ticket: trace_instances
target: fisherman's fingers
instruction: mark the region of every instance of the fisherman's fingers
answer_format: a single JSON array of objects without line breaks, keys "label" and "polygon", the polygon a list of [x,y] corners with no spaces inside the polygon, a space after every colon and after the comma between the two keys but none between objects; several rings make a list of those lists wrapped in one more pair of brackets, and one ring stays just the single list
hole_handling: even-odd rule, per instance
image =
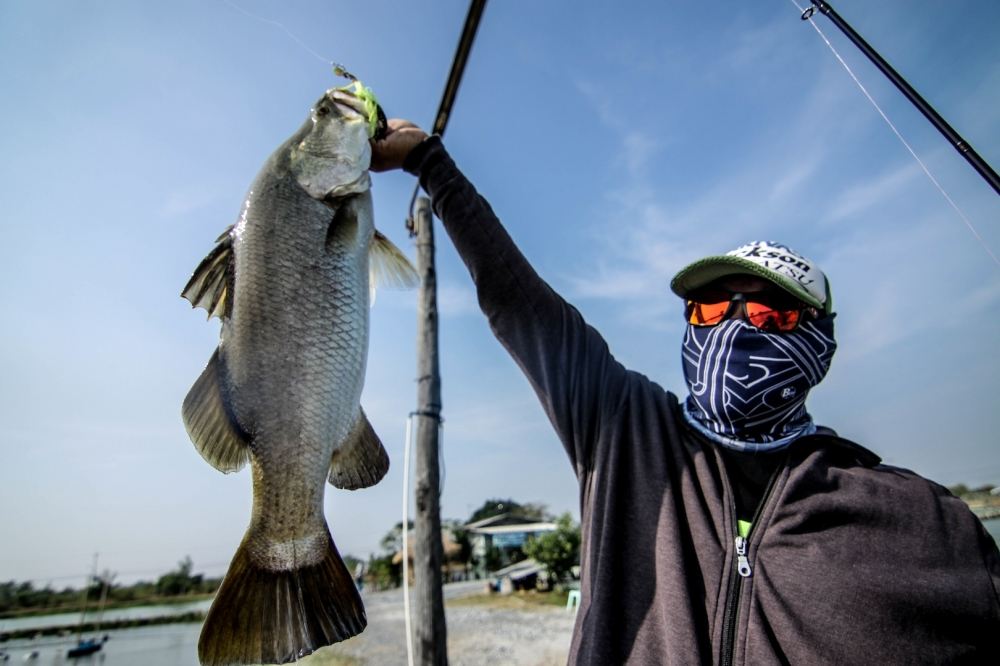
[{"label": "fisherman's fingers", "polygon": [[391,119],[387,121],[388,128],[384,137],[377,141],[372,141],[372,153],[370,170],[377,172],[387,171],[400,168],[410,151],[425,139],[427,135],[419,126],[407,120],[401,119]]}]

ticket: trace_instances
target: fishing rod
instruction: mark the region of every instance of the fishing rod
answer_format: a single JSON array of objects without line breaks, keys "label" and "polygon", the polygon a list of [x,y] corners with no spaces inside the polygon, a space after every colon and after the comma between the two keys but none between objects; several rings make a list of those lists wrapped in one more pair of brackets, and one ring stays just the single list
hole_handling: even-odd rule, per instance
[{"label": "fishing rod", "polygon": [[817,10],[825,15],[843,32],[913,104],[992,187],[996,193],[1000,196],[1000,177],[990,166],[950,124],[872,47],[824,0],[812,0],[812,6],[806,9],[801,16],[802,20],[809,20]]},{"label": "fishing rod", "polygon": [[[431,132],[442,137],[449,119],[451,111],[477,31],[487,0],[471,0],[461,36],[456,51]],[[419,189],[419,181],[414,188],[408,209],[410,213],[407,219],[407,228],[413,236],[414,232],[412,211]]]}]

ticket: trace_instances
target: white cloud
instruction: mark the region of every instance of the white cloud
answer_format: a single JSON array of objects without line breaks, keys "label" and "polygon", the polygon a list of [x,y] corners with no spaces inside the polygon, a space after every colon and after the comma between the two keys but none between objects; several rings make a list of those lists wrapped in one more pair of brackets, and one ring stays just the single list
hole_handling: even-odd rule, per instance
[{"label": "white cloud", "polygon": [[809,180],[817,173],[820,161],[818,156],[814,154],[805,159],[785,166],[784,174],[776,177],[768,198],[771,203],[778,203],[789,198],[800,191],[809,187]]},{"label": "white cloud", "polygon": [[923,176],[923,172],[915,162],[907,162],[903,166],[890,169],[882,173],[876,180],[859,184],[845,191],[837,198],[828,215],[831,220],[838,220],[857,215],[877,204],[892,198],[897,198],[904,189],[912,184],[914,179],[919,176]]}]

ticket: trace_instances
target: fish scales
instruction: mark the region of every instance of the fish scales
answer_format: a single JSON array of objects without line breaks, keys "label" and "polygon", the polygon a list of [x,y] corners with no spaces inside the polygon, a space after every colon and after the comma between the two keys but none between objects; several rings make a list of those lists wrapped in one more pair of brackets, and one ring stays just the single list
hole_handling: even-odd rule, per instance
[{"label": "fish scales", "polygon": [[221,343],[185,400],[183,414],[188,432],[202,456],[223,472],[233,472],[249,463],[254,492],[250,524],[208,615],[198,647],[202,664],[285,663],[362,631],[366,621],[360,597],[334,545],[322,510],[326,482],[351,490],[376,483],[388,469],[388,457],[359,405],[366,367],[369,329],[370,255],[376,252],[396,280],[413,284],[417,275],[404,256],[374,229],[367,168],[370,155],[364,104],[341,89],[326,92],[315,104],[305,124],[272,154],[254,181],[239,220],[198,267],[182,294],[222,320]]}]

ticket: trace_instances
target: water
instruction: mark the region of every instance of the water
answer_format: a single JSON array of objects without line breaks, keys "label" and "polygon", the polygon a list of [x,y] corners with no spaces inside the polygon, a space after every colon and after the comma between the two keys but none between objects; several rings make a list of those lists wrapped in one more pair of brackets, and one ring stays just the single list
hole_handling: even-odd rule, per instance
[{"label": "water", "polygon": [[[168,617],[182,615],[191,612],[207,612],[211,603],[211,599],[195,602],[172,605],[143,606],[110,610],[106,610],[103,615],[103,621],[107,622],[156,617]],[[80,612],[36,616],[20,618],[0,619],[0,631],[11,631],[27,629],[54,627],[66,627],[74,630],[80,621]],[[92,622],[98,620],[96,610],[91,610],[87,615],[87,621]]]},{"label": "water", "polygon": [[82,666],[101,664],[109,666],[198,666],[197,645],[202,623],[185,623],[154,626],[106,632],[110,638],[101,651],[89,656],[70,660],[66,656],[67,650],[76,645],[75,636],[70,638],[47,637],[32,641],[11,641],[0,645],[0,650],[11,655],[10,665],[24,663],[24,656],[37,649],[39,657],[26,663],[48,666],[75,664]]},{"label": "water", "polygon": [[1000,546],[1000,518],[997,518],[985,521],[983,523],[987,530],[998,544]]}]

